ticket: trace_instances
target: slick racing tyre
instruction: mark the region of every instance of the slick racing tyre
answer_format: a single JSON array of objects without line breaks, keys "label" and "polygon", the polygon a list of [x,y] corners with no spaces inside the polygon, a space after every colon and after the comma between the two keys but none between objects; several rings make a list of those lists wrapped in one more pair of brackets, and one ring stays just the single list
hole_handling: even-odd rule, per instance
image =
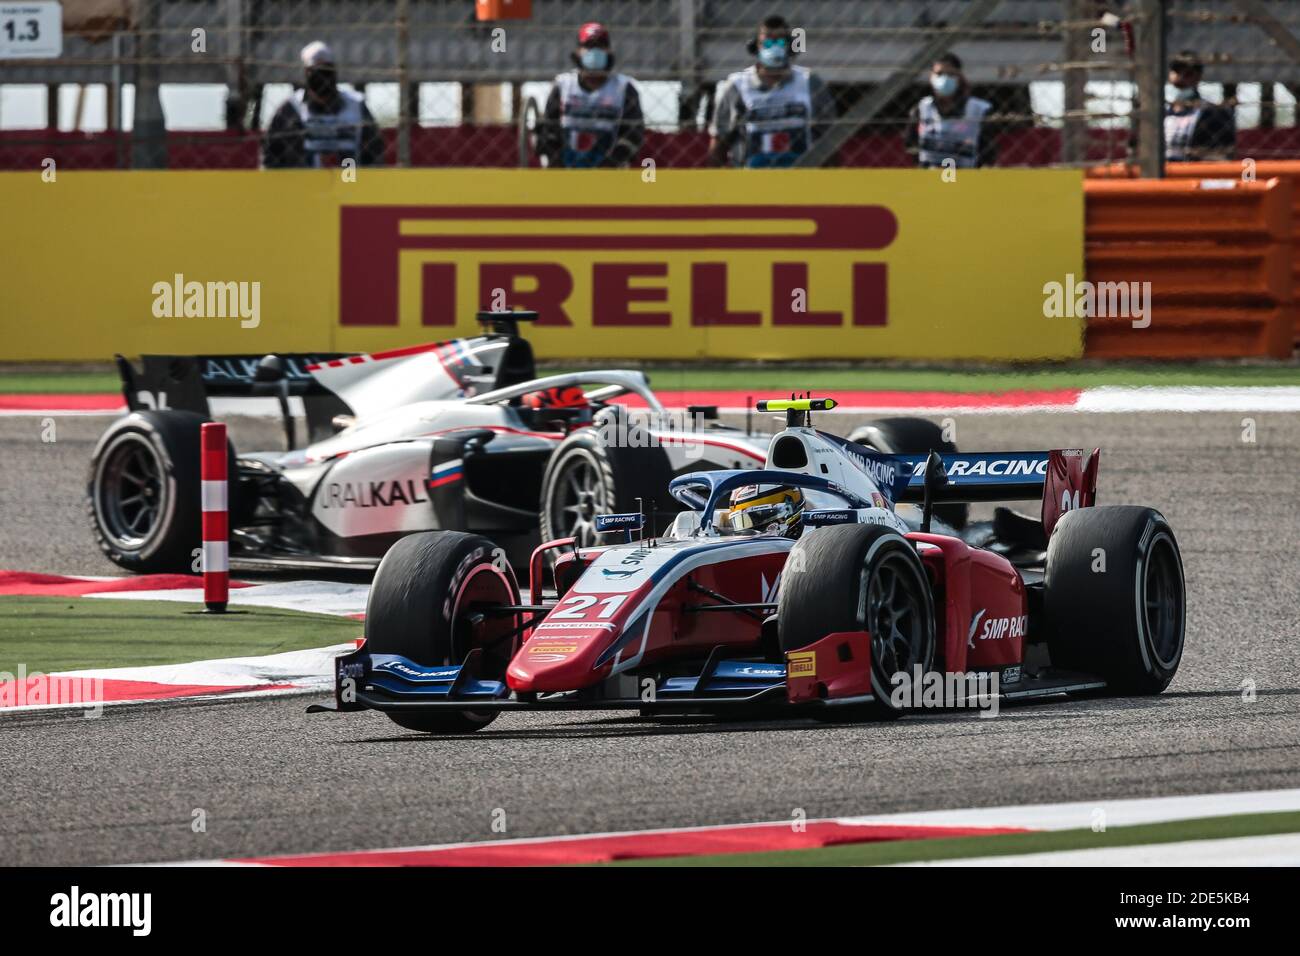
[{"label": "slick racing tyre", "polygon": [[661,532],[681,508],[667,491],[673,474],[664,449],[650,445],[652,439],[641,425],[628,421],[621,409],[605,409],[598,415],[594,426],[581,428],[563,439],[551,458],[541,484],[540,527],[543,541],[574,536],[578,547],[589,547],[602,542],[595,529],[595,515],[605,513],[636,512],[641,498],[649,520],[652,501],[655,527]]},{"label": "slick racing tyre", "polygon": [[1172,530],[1163,516],[1153,509],[1135,506],[1104,506],[1068,511],[1057,524],[1049,541],[1045,576],[1044,607],[1052,666],[1095,674],[1105,679],[1110,692],[1129,694],[1156,694],[1164,690],[1175,675],[1183,651],[1185,624],[1185,585],[1180,552]]},{"label": "slick racing tyre", "polygon": [[894,530],[878,525],[840,525],[805,533],[792,550],[782,575],[778,614],[779,645],[783,652],[802,649],[834,632],[867,630],[871,638],[871,688],[875,699],[870,705],[819,708],[813,713],[825,719],[896,718],[906,710],[892,700],[894,674],[903,672],[912,680],[917,665],[924,674],[932,668],[936,651],[936,632],[933,597],[928,576],[912,544]]},{"label": "slick racing tyre", "polygon": [[[129,571],[148,573],[192,573],[201,538],[200,435],[204,417],[193,412],[174,410],[146,410],[129,414],[112,425],[99,440],[91,459],[86,506],[91,528],[99,547],[110,560]],[[233,490],[237,483],[233,448],[228,449],[228,472]]]},{"label": "slick racing tyre", "polygon": [[[932,450],[945,454],[957,453],[957,446],[943,437],[943,431],[939,425],[924,419],[907,417],[877,419],[851,432],[849,440],[890,454],[927,454]],[[969,506],[963,503],[937,504],[934,508],[934,515],[957,531],[963,529],[968,522]]]},{"label": "slick racing tyre", "polygon": [[[368,597],[365,621],[366,652],[396,654],[426,666],[459,665],[473,647],[482,649],[480,678],[502,681],[519,636],[509,636],[517,625],[515,616],[490,616],[474,620],[475,608],[519,603],[518,585],[503,552],[484,536],[452,531],[434,531],[406,535],[389,549],[376,572]],[[432,733],[467,733],[483,728],[497,716],[495,711],[388,712],[394,722],[407,729]]]}]

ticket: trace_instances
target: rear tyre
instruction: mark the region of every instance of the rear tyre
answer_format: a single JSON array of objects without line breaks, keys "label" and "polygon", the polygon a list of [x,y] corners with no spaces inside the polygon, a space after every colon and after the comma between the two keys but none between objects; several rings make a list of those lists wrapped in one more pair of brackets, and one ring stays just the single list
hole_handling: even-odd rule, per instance
[{"label": "rear tyre", "polygon": [[[204,417],[193,412],[174,410],[147,410],[132,413],[114,423],[101,438],[93,454],[89,472],[86,507],[94,538],[105,555],[122,568],[139,573],[191,573],[201,540],[200,435]],[[228,472],[232,492],[238,484],[233,448],[228,448]]]},{"label": "rear tyre", "polygon": [[1164,690],[1175,675],[1183,649],[1185,629],[1185,585],[1180,552],[1171,527],[1159,511],[1139,506],[1104,506],[1068,511],[1056,525],[1048,545],[1044,598],[1050,656],[1053,666],[1095,674],[1107,680],[1108,691],[1126,694],[1156,694]]},{"label": "rear tyre", "polygon": [[[943,431],[940,426],[925,419],[906,417],[897,417],[875,420],[853,431],[849,437],[851,441],[871,447],[881,452],[893,454],[927,454],[933,450],[945,455],[958,452],[957,446],[943,437]],[[969,517],[969,505],[960,503],[937,504],[934,508],[935,516],[957,530],[965,528]]]},{"label": "rear tyre", "polygon": [[[594,427],[584,427],[572,433],[560,443],[548,464],[541,487],[540,526],[543,541],[574,536],[577,548],[599,545],[594,519],[596,514],[635,512],[640,498],[648,512],[654,502],[656,528],[663,529],[680,508],[667,490],[673,473],[666,453],[660,447],[651,447],[652,438],[642,427],[628,421],[620,409],[607,409],[598,414]],[[617,441],[607,441],[607,436],[618,436]]]},{"label": "rear tyre", "polygon": [[[518,585],[504,553],[485,537],[450,530],[407,534],[389,549],[379,566],[368,597],[365,623],[366,651],[400,655],[425,666],[460,665],[473,647],[482,649],[482,678],[502,681],[519,637],[506,637],[518,624],[515,616],[489,617],[476,624],[469,619],[476,607],[519,603]],[[424,713],[387,713],[394,722],[407,729],[433,733],[468,733],[482,728],[496,718],[497,712],[468,710]]]},{"label": "rear tyre", "polygon": [[893,674],[903,672],[911,679],[918,664],[923,674],[932,668],[937,647],[933,598],[928,576],[912,544],[897,532],[879,525],[841,525],[806,533],[794,546],[783,573],[778,614],[779,641],[782,652],[803,649],[833,632],[867,630],[871,637],[871,688],[875,700],[869,705],[819,709],[815,713],[823,719],[897,718],[906,709],[892,702]]}]

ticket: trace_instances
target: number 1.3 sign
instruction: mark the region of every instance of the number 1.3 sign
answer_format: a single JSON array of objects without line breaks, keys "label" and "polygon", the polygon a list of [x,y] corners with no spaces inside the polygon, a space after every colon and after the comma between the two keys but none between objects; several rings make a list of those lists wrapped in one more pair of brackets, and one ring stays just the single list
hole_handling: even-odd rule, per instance
[{"label": "number 1.3 sign", "polygon": [[59,2],[36,2],[32,3],[0,3],[0,60],[27,58],[54,58],[60,56],[62,49],[62,8]]}]

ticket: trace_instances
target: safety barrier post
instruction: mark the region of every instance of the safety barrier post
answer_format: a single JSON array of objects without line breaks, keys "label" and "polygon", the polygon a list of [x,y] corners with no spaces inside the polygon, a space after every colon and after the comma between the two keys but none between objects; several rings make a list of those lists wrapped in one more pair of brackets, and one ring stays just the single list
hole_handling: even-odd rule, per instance
[{"label": "safety barrier post", "polygon": [[227,609],[229,581],[228,560],[229,538],[228,503],[227,431],[225,423],[208,422],[201,426],[201,455],[202,563],[204,599],[207,612],[222,613]]}]

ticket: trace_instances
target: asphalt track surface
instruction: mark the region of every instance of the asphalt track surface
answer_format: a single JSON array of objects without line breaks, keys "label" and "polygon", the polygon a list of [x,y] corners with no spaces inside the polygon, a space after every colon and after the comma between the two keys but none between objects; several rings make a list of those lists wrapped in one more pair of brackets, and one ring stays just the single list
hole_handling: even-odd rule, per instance
[{"label": "asphalt track surface", "polygon": [[[0,716],[0,864],[93,864],[235,857],[619,830],[789,819],[798,809],[814,817],[1024,803],[1300,787],[1300,415],[1256,415],[1256,443],[1242,442],[1242,414],[1032,414],[959,417],[957,441],[965,449],[1102,446],[1101,503],[1149,503],[1167,514],[1182,547],[1189,593],[1187,646],[1179,675],[1166,694],[1147,699],[1056,700],[1004,709],[994,720],[958,712],[915,715],[889,725],[826,726],[804,721],[724,723],[695,720],[659,724],[620,714],[504,716],[483,732],[459,739],[406,733],[379,714],[306,716],[309,697],[111,708],[99,719],[50,714]],[[55,443],[42,443],[39,418],[0,418],[0,568],[106,575],[115,571],[95,550],[80,506],[89,454],[106,418],[60,418]],[[274,426],[242,422],[233,433],[240,448],[253,428],[274,448]],[[856,419],[823,415],[819,425],[845,432]],[[204,810],[207,831],[196,833],[191,823]],[[1244,699],[1244,681],[1255,682],[1255,700]]]}]

